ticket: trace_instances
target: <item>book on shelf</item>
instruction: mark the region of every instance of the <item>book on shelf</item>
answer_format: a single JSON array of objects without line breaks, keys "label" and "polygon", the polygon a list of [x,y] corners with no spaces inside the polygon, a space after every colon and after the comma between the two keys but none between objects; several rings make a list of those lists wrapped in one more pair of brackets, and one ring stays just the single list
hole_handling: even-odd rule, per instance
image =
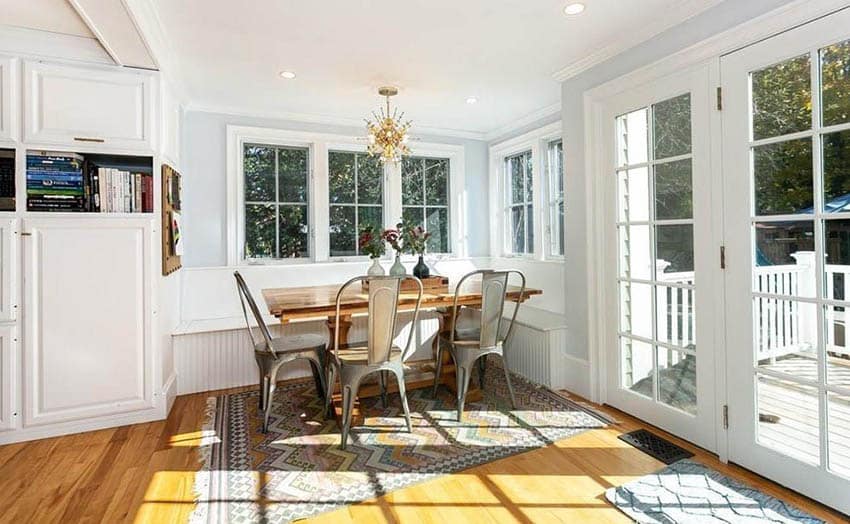
[{"label": "book on shelf", "polygon": [[104,165],[78,154],[43,151],[27,154],[27,208],[31,211],[66,211],[124,213],[145,213],[153,211],[152,175],[131,165],[126,166]]},{"label": "book on shelf", "polygon": [[15,150],[0,150],[0,210],[5,211],[15,211]]}]

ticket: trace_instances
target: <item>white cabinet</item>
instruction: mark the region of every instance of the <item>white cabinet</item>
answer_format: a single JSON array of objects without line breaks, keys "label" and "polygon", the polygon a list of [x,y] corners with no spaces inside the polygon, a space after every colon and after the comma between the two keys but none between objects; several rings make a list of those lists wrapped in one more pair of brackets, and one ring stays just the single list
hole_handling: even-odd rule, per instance
[{"label": "white cabinet", "polygon": [[18,131],[18,109],[17,105],[18,77],[17,71],[18,63],[16,59],[0,55],[0,140],[13,140],[17,139]]},{"label": "white cabinet", "polygon": [[152,131],[154,78],[151,73],[130,70],[61,65],[36,62],[24,62],[24,140],[29,143],[44,144],[103,146],[120,149],[151,150],[153,141]]},{"label": "white cabinet", "polygon": [[153,407],[152,294],[151,279],[153,240],[151,219],[132,219],[45,218],[24,220],[22,228],[24,295],[24,412],[23,423],[25,427],[64,422],[125,413]]},{"label": "white cabinet", "polygon": [[17,313],[17,231],[17,219],[0,219],[0,322],[14,321]]},{"label": "white cabinet", "polygon": [[16,330],[14,325],[0,325],[0,430],[12,429],[16,427],[15,416],[17,408],[16,368],[17,356]]}]

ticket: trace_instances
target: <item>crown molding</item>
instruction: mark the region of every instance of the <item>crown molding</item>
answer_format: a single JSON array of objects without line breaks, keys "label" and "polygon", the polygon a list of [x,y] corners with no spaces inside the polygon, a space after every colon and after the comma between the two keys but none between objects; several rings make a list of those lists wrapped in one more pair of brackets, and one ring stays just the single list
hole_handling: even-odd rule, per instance
[{"label": "crown molding", "polygon": [[[254,109],[239,107],[209,105],[191,102],[185,106],[187,111],[221,114],[241,117],[284,120],[296,123],[302,123],[349,127],[359,129],[365,127],[362,119],[346,117],[284,111],[262,111]],[[441,137],[485,141],[486,133],[477,131],[459,130],[455,129],[416,125],[411,133],[412,137]]]},{"label": "crown molding", "polygon": [[545,107],[533,112],[513,121],[509,124],[504,125],[488,132],[484,135],[486,141],[491,143],[501,141],[508,135],[522,128],[533,124],[543,119],[554,115],[560,113],[561,109],[561,103],[559,102]]},{"label": "crown molding", "polygon": [[[706,11],[722,2],[724,0],[685,0],[667,10],[665,14],[652,23],[646,24],[618,37],[615,43],[604,46],[582,58],[553,73],[553,78],[558,82],[563,82],[636,46]],[[695,9],[696,5],[702,9]]]}]

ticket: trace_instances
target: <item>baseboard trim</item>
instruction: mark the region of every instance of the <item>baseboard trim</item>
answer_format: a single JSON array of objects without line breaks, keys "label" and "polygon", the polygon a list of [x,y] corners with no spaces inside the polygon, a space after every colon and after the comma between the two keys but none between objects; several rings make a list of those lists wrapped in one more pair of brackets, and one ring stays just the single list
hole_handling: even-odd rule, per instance
[{"label": "baseboard trim", "polygon": [[591,370],[590,362],[566,353],[562,350],[556,351],[553,357],[553,365],[557,366],[561,366],[560,379],[560,383],[555,385],[559,389],[563,389],[582,397],[586,399],[591,399],[592,397],[590,374]]},{"label": "baseboard trim", "polygon": [[0,445],[61,436],[122,426],[156,421],[164,418],[158,409],[152,408],[141,411],[125,414],[100,417],[81,421],[74,421],[12,430],[0,433]]}]

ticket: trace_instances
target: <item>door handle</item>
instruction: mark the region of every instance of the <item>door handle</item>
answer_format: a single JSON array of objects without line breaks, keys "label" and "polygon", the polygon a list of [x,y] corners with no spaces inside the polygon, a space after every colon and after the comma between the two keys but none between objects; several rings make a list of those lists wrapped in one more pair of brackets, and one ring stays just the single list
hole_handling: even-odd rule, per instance
[{"label": "door handle", "polygon": [[101,143],[105,142],[105,140],[100,138],[80,137],[74,137],[75,142],[76,141],[83,142],[90,142]]}]

